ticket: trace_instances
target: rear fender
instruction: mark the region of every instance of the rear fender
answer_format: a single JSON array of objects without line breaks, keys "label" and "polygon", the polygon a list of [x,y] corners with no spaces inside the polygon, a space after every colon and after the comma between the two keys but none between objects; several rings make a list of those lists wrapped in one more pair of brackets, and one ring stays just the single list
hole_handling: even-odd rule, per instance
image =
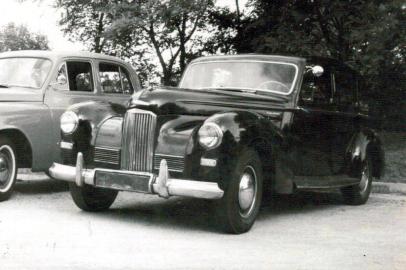
[{"label": "rear fender", "polygon": [[384,173],[384,152],[381,141],[379,137],[376,132],[370,129],[364,129],[354,136],[346,154],[346,161],[348,170],[348,174],[355,177],[359,177],[361,172],[361,166],[366,160],[369,155],[373,164],[373,176],[377,178],[381,178]]}]

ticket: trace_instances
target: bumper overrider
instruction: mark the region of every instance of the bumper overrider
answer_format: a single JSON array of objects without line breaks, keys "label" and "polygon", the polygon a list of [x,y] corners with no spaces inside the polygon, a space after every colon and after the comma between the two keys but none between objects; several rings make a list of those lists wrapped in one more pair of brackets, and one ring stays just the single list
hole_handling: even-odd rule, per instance
[{"label": "bumper overrider", "polygon": [[82,186],[85,184],[98,187],[114,189],[118,190],[139,192],[152,194],[156,194],[162,197],[167,198],[171,196],[181,196],[205,199],[218,199],[222,198],[224,193],[217,183],[180,179],[170,178],[167,163],[165,159],[161,159],[158,175],[147,172],[138,172],[122,170],[113,170],[100,168],[90,169],[84,169],[83,153],[78,153],[77,157],[76,166],[71,166],[55,163],[52,166],[49,170],[50,175],[56,179],[76,183],[77,186]]}]

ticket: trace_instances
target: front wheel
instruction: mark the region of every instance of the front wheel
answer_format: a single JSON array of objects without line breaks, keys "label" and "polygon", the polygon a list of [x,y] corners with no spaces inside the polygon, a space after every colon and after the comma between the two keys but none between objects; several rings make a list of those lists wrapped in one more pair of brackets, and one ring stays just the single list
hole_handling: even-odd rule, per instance
[{"label": "front wheel", "polygon": [[4,137],[0,137],[0,201],[8,200],[13,191],[17,176],[17,164],[15,150],[14,145],[8,138]]},{"label": "front wheel", "polygon": [[69,183],[69,187],[71,196],[75,204],[81,209],[85,211],[94,212],[106,210],[112,205],[116,198],[118,191],[94,187],[87,185],[82,186],[84,187],[79,187],[74,183]]},{"label": "front wheel", "polygon": [[253,225],[258,214],[261,203],[263,190],[263,177],[261,161],[256,151],[247,148],[239,157],[234,170],[231,174],[230,182],[226,190],[222,199],[218,202],[217,211],[217,216],[219,224],[226,232],[237,234],[247,232]]},{"label": "front wheel", "polygon": [[372,186],[373,177],[372,170],[372,164],[371,159],[367,157],[362,167],[360,179],[360,184],[342,188],[341,191],[345,203],[351,205],[361,205],[366,203],[368,199],[371,192]]}]

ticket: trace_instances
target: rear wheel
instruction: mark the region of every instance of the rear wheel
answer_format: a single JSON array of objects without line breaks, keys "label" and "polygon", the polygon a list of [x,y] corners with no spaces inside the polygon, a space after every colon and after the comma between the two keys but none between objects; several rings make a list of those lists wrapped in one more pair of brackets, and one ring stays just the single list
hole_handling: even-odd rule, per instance
[{"label": "rear wheel", "polygon": [[0,137],[0,201],[3,201],[9,199],[13,191],[17,176],[17,166],[15,150],[14,145],[8,138],[4,137]]},{"label": "rear wheel", "polygon": [[229,185],[224,194],[223,198],[218,202],[217,211],[217,216],[219,224],[226,232],[237,234],[247,232],[253,225],[258,214],[262,199],[263,185],[262,165],[258,154],[253,149],[247,149],[241,154],[236,163],[235,169],[231,176]]},{"label": "rear wheel", "polygon": [[113,203],[119,191],[114,190],[99,188],[86,185],[82,187],[78,187],[75,183],[69,183],[69,187],[71,196],[72,196],[73,200],[78,207],[83,210],[93,212],[107,210]]},{"label": "rear wheel", "polygon": [[345,203],[351,205],[358,205],[365,204],[369,197],[372,187],[373,176],[372,173],[372,163],[370,158],[367,158],[364,163],[362,167],[360,179],[360,184],[342,188],[341,190],[343,197]]}]

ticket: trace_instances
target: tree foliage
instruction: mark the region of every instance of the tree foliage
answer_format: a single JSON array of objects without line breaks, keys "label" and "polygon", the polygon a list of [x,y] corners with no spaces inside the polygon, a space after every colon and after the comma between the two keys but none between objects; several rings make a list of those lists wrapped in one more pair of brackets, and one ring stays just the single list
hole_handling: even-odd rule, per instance
[{"label": "tree foliage", "polygon": [[13,23],[9,23],[0,30],[0,51],[30,50],[44,50],[48,49],[48,40],[46,36],[40,34],[36,34],[29,31],[28,28],[23,25],[16,25]]},{"label": "tree foliage", "polygon": [[110,1],[75,0],[58,0],[56,7],[63,10],[63,16],[60,22],[64,32],[73,40],[85,43],[91,51],[101,52],[126,58],[136,58],[134,62],[143,69],[138,71],[145,74],[152,73],[156,67],[153,61],[155,57],[162,71],[162,82],[166,84],[174,84],[184,69],[188,60],[198,53],[199,49],[193,46],[197,44],[196,35],[205,25],[207,14],[207,10],[213,6],[211,0],[170,0],[162,1],[158,0]]},{"label": "tree foliage", "polygon": [[149,48],[156,56],[162,71],[162,79],[163,83],[168,85],[175,84],[176,80],[183,71],[188,60],[194,56],[198,50],[194,45],[198,44],[196,36],[205,26],[207,19],[207,10],[213,6],[212,0],[168,0],[164,1],[156,0],[139,0],[137,1],[129,1],[111,5],[110,10],[112,10],[114,15],[114,22],[110,32],[114,35],[123,31],[130,32],[141,48]]}]

